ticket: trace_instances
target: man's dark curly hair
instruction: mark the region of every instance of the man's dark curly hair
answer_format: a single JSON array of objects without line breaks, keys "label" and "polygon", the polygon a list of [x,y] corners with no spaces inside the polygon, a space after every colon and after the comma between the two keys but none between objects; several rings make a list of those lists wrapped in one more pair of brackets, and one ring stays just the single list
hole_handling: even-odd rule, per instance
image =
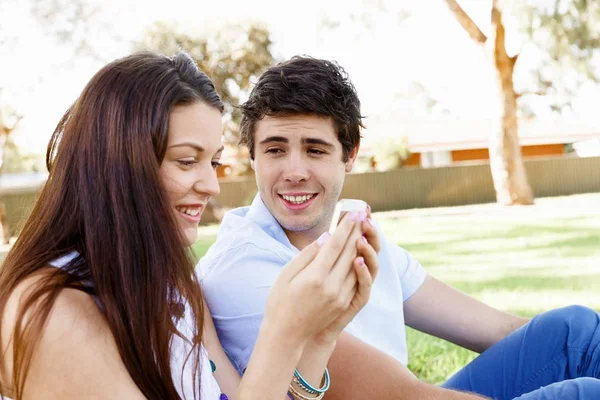
[{"label": "man's dark curly hair", "polygon": [[251,159],[254,159],[254,136],[256,123],[266,116],[281,116],[299,114],[314,114],[332,118],[338,137],[343,149],[343,162],[347,161],[350,153],[360,142],[360,128],[363,127],[359,101],[356,91],[345,70],[335,62],[304,56],[295,56],[289,60],[267,69],[251,92],[248,100],[240,106],[242,117],[240,129],[241,136],[240,143],[248,147]]}]

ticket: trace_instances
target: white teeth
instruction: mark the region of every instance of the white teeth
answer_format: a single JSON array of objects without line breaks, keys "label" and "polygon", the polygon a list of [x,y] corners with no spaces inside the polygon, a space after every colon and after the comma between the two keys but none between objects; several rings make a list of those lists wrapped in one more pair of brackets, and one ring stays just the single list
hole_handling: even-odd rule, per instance
[{"label": "white teeth", "polygon": [[179,212],[187,214],[191,216],[196,216],[199,214],[200,210],[199,208],[189,208],[177,207],[177,209]]},{"label": "white teeth", "polygon": [[294,204],[301,204],[311,199],[314,195],[310,194],[312,195],[294,196],[282,195],[283,198],[288,201]]}]

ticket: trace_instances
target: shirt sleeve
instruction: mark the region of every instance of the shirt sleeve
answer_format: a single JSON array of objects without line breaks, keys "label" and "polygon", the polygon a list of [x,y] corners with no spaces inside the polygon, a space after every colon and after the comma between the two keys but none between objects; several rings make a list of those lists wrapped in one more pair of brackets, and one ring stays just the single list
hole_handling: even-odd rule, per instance
[{"label": "shirt sleeve", "polygon": [[418,261],[414,258],[405,250],[394,243],[388,241],[387,244],[390,253],[391,261],[397,268],[401,284],[403,295],[403,301],[407,301],[421,286],[424,282],[427,275],[426,271]]}]

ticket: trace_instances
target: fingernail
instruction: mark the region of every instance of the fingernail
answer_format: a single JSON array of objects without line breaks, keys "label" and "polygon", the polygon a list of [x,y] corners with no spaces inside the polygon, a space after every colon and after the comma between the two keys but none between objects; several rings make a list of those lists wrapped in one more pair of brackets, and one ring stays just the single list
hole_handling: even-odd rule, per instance
[{"label": "fingernail", "polygon": [[356,221],[358,217],[358,215],[356,211],[351,211],[349,215],[349,219],[352,221]]},{"label": "fingernail", "polygon": [[364,222],[367,218],[367,213],[365,211],[361,211],[359,214],[359,218],[361,222]]},{"label": "fingernail", "polygon": [[317,240],[317,244],[321,247],[327,242],[331,235],[330,236],[329,232],[324,232]]},{"label": "fingernail", "polygon": [[362,238],[364,242],[368,244],[368,240],[367,239],[363,234]]},{"label": "fingernail", "polygon": [[359,265],[362,265],[360,266],[364,265],[364,259],[363,257],[359,257],[358,259]]}]

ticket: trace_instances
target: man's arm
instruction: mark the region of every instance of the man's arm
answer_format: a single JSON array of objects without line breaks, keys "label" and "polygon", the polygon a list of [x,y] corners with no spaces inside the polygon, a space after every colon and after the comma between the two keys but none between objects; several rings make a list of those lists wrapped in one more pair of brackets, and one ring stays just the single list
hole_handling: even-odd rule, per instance
[{"label": "man's arm", "polygon": [[474,351],[480,353],[505,337],[516,329],[528,322],[529,319],[511,315],[489,306],[455,289],[432,277],[428,276],[422,286],[404,304],[405,321],[407,325],[420,331],[433,335]]},{"label": "man's arm", "polygon": [[355,400],[380,398],[394,400],[414,399],[433,400],[480,400],[484,398],[473,394],[445,389],[420,381],[400,362],[348,333],[343,332],[339,337],[334,351],[328,365],[331,377],[331,385],[326,397],[331,400],[344,400],[351,399]]}]

